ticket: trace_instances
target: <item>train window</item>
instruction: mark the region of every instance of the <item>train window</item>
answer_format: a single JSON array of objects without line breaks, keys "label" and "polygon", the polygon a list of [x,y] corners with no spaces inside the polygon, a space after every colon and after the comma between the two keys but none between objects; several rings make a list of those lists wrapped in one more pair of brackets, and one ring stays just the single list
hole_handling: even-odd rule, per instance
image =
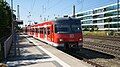
[{"label": "train window", "polygon": [[32,32],[34,32],[34,28],[32,28]]},{"label": "train window", "polygon": [[34,27],[33,32],[35,32],[35,28]]},{"label": "train window", "polygon": [[43,34],[43,28],[40,28],[40,34]]},{"label": "train window", "polygon": [[43,35],[43,28],[41,28],[41,32]]},{"label": "train window", "polygon": [[49,36],[50,32],[50,28],[47,28],[47,33]]},{"label": "train window", "polygon": [[69,19],[67,20],[62,20],[56,21],[55,28],[55,33],[76,33],[81,32],[81,24],[79,19]]},{"label": "train window", "polygon": [[55,25],[55,33],[76,33],[81,32],[81,25],[77,24],[72,24],[74,25]]},{"label": "train window", "polygon": [[37,30],[35,27],[35,34]]},{"label": "train window", "polygon": [[38,33],[38,30],[37,27],[35,32]]},{"label": "train window", "polygon": [[70,26],[68,25],[55,25],[55,33],[70,33]]},{"label": "train window", "polygon": [[37,33],[39,33],[39,28],[37,28]]},{"label": "train window", "polygon": [[31,32],[34,32],[34,29],[32,27]]},{"label": "train window", "polygon": [[46,28],[43,28],[43,31],[45,35],[46,33]]},{"label": "train window", "polygon": [[41,29],[40,27],[40,32],[39,32],[41,35]]}]

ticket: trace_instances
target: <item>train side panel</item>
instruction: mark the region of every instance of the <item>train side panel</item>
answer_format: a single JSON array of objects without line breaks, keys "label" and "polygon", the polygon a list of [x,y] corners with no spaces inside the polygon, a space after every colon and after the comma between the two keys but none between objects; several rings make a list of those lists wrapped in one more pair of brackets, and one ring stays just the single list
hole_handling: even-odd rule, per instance
[{"label": "train side panel", "polygon": [[[59,47],[65,47],[69,48],[70,46],[70,48],[75,46],[75,48],[80,46],[81,48],[82,46],[83,40],[82,31],[80,27],[80,25],[78,21],[76,24],[75,24],[70,21],[75,21],[70,19],[66,20],[63,21],[62,19],[61,22],[56,22],[52,21],[46,22],[39,24],[37,24],[30,27],[32,28],[28,27],[28,29],[27,34],[32,36],[36,38],[51,44],[52,45],[57,47],[61,46]],[[71,30],[72,29],[75,28],[76,31],[72,30],[73,31],[67,31],[68,28],[69,29]],[[60,32],[64,30],[65,30],[66,30],[66,31],[64,31],[68,33]],[[69,20],[71,24],[69,24],[68,20]],[[72,26],[73,24],[73,28],[71,28]],[[56,31],[57,28],[57,33]]]}]

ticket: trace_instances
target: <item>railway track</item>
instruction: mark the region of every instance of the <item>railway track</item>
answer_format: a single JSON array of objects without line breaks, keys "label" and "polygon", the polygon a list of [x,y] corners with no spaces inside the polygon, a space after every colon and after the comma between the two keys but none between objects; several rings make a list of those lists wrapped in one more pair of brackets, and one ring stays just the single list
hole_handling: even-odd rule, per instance
[{"label": "railway track", "polygon": [[116,41],[120,41],[120,37],[116,37],[112,36],[101,37],[97,36],[98,37],[94,36],[84,36],[84,38],[88,38],[97,39],[105,40]]},{"label": "railway track", "polygon": [[120,60],[117,58],[111,55],[103,53],[96,51],[84,48],[82,49],[81,50],[76,52],[77,53],[70,51],[64,51],[67,53],[75,57],[88,63],[96,67],[119,67],[120,65]]},{"label": "railway track", "polygon": [[90,49],[94,50],[105,53],[113,55],[117,57],[120,57],[120,47],[116,46],[113,46],[105,44],[98,43],[88,42],[84,42],[84,47]]},{"label": "railway track", "polygon": [[100,37],[88,38],[84,37],[84,47],[90,49],[98,51],[109,54],[113,55],[117,57],[120,57],[120,40],[119,42],[120,38],[119,40],[120,37],[115,38],[109,37],[106,38]]}]

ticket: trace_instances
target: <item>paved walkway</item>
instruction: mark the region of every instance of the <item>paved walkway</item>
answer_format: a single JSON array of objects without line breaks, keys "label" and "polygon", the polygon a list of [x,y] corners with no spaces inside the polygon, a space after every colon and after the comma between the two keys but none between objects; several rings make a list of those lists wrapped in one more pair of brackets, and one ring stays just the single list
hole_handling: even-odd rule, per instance
[{"label": "paved walkway", "polygon": [[[10,67],[92,67],[92,66],[88,64],[73,57],[60,51],[55,48],[45,44],[46,43],[43,43],[33,38],[26,35],[19,35],[19,45],[17,45],[17,56],[14,56],[14,47],[13,45],[8,58],[7,65]],[[19,46],[19,50],[18,48]]]},{"label": "paved walkway", "polygon": [[61,67],[60,64],[59,64],[55,61],[53,60],[55,59],[53,59],[43,51],[41,50],[32,43],[29,42],[24,35],[20,35],[19,45],[20,51],[20,56],[19,53],[18,49],[17,51],[17,56],[14,56],[14,50],[14,46],[12,46],[13,49],[11,49],[8,59],[7,63],[9,67],[17,66],[24,67],[24,66],[31,67],[31,66],[34,67],[32,66],[37,67],[44,67],[42,66],[47,67],[57,67],[55,66]]}]

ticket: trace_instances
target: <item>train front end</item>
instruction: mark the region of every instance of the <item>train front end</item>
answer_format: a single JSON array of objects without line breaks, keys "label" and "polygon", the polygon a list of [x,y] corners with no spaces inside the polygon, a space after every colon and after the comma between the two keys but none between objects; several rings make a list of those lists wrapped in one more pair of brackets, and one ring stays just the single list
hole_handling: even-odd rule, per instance
[{"label": "train front end", "polygon": [[78,49],[82,48],[83,44],[83,38],[81,26],[81,23],[79,19],[71,18],[67,18],[69,19],[61,19],[56,21],[55,26],[54,43],[55,42],[56,43],[58,43],[58,47],[63,47],[65,49],[71,49],[80,50]]}]

